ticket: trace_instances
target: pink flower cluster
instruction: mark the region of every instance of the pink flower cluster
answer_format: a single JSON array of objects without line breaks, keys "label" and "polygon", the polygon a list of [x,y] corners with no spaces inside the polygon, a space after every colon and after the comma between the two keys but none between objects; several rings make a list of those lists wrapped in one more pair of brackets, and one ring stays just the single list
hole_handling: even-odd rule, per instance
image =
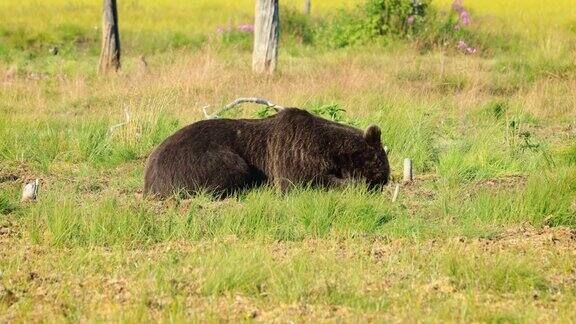
[{"label": "pink flower cluster", "polygon": [[254,25],[252,24],[240,24],[234,29],[230,26],[225,28],[226,27],[218,27],[216,31],[217,33],[221,34],[229,32],[231,32],[234,30],[240,32],[249,33],[255,32],[254,31]]},{"label": "pink flower cluster", "polygon": [[254,32],[254,25],[252,24],[240,24],[237,28],[238,31],[243,32]]},{"label": "pink flower cluster", "polygon": [[411,16],[407,17],[407,23],[408,25],[412,25],[415,21],[416,16],[414,15],[409,15]]},{"label": "pink flower cluster", "polygon": [[[456,30],[460,30],[464,26],[468,26],[471,22],[470,13],[464,8],[463,4],[463,0],[454,0],[452,4],[452,9],[458,13],[458,21],[455,27]],[[460,39],[456,46],[458,49],[466,54],[470,54],[471,55],[477,52],[476,48],[468,45],[467,43]]]},{"label": "pink flower cluster", "polygon": [[458,13],[458,24],[454,28],[459,29],[470,24],[471,22],[471,18],[469,13],[463,6],[463,0],[455,0],[452,4],[452,9]]},{"label": "pink flower cluster", "polygon": [[457,45],[457,48],[467,54],[475,54],[477,51],[477,49],[468,45],[467,43],[461,40],[460,40]]}]

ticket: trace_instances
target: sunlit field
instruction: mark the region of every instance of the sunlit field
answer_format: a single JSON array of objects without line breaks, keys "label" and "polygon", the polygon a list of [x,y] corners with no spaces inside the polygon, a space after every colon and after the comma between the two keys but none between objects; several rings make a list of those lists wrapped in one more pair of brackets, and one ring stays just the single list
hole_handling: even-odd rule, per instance
[{"label": "sunlit field", "polygon": [[[471,16],[470,30],[480,36],[464,40],[477,51],[467,54],[449,43],[424,48],[419,40],[407,38],[336,48],[290,35],[282,38],[278,73],[270,78],[251,73],[251,34],[223,34],[217,30],[253,22],[253,1],[119,1],[120,29],[123,47],[122,68],[117,74],[98,76],[101,1],[0,1],[0,322],[52,321],[231,321],[244,320],[290,322],[381,321],[408,322],[574,322],[576,311],[576,10],[571,1],[463,1]],[[364,129],[372,123],[382,127],[382,143],[390,148],[392,183],[381,191],[370,191],[358,182],[337,190],[298,188],[284,195],[265,185],[219,201],[207,194],[161,201],[142,198],[144,162],[153,148],[179,128],[204,117],[201,107],[219,108],[237,97],[261,96],[281,105],[302,107],[324,117]],[[362,2],[312,0],[312,18],[327,19]],[[41,184],[37,201],[20,203],[22,185],[38,177]],[[224,116],[258,118],[262,107],[246,105]],[[403,158],[413,159],[415,182],[401,183]],[[281,1],[281,13],[301,11],[302,1]],[[451,0],[432,3],[438,12],[450,12]],[[127,111],[129,123],[111,131],[110,126],[123,122]],[[397,201],[391,202],[395,185],[401,185]]]},{"label": "sunlit field", "polygon": [[[123,29],[135,31],[142,31],[158,29],[165,31],[209,32],[220,25],[230,22],[248,22],[252,20],[254,1],[241,0],[237,1],[210,0],[187,1],[179,0],[167,2],[160,0],[139,1],[134,0],[119,3]],[[0,3],[0,15],[3,27],[18,28],[45,32],[60,25],[72,24],[87,28],[99,27],[101,16],[101,1],[76,0],[78,1],[59,0],[41,1],[35,0],[18,1],[7,0]],[[541,1],[537,0],[514,0],[508,1],[477,0],[466,1],[466,5],[476,14],[484,16],[493,16],[506,21],[506,28],[512,28],[520,31],[543,32],[551,32],[560,27],[573,24],[576,16],[576,9],[570,0]],[[319,0],[312,3],[313,13],[317,15],[328,13],[362,4],[360,0],[349,1],[339,0]],[[280,6],[295,8],[301,8],[304,1],[294,0],[284,0]],[[451,0],[435,0],[433,4],[442,10],[448,10]]]},{"label": "sunlit field", "polygon": [[[231,22],[236,23],[253,21],[254,2],[245,0],[233,1],[214,1],[206,0],[190,1],[178,0],[169,2],[160,0],[142,1],[135,0],[119,2],[119,12],[121,13],[123,29],[142,32],[155,30],[162,31],[209,32],[214,31],[217,26]],[[29,0],[22,2],[8,0],[0,4],[2,22],[6,26],[16,26],[37,31],[47,31],[61,25],[71,24],[87,28],[100,28],[101,12],[101,1],[87,0],[71,1],[65,0],[43,1],[33,1]],[[354,1],[335,0],[337,1],[314,1],[314,10],[319,12],[332,11],[353,6]],[[301,1],[283,1],[281,5],[296,8],[302,8]]]}]

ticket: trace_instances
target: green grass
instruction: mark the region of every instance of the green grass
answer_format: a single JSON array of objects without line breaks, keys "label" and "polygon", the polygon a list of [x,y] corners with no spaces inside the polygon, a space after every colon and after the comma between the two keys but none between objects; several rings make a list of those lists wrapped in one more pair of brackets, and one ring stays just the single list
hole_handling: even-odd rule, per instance
[{"label": "green grass", "polygon": [[[5,1],[0,7],[0,321],[215,321],[260,320],[327,321],[570,322],[576,317],[574,288],[576,208],[576,152],[574,128],[576,75],[571,8],[568,0],[545,6],[536,1],[501,4],[491,1],[464,2],[472,11],[472,39],[485,47],[476,55],[464,55],[447,46],[422,51],[418,41],[400,40],[336,49],[293,35],[283,38],[278,75],[264,78],[250,73],[251,35],[217,36],[216,27],[252,21],[252,4],[244,2],[125,2],[120,5],[122,38],[124,46],[123,67],[119,75],[97,76],[100,3],[53,0],[46,3]],[[281,195],[268,185],[218,201],[203,193],[186,199],[153,200],[141,198],[144,163],[151,150],[176,129],[203,118],[200,108],[210,103],[213,109],[241,96],[263,96],[281,105],[303,107],[322,116],[362,128],[375,123],[382,128],[383,143],[391,149],[392,185],[375,193],[356,183],[338,191],[301,188]],[[324,20],[349,3],[313,0],[314,19]],[[29,203],[19,202],[24,181],[40,178],[39,200]],[[408,156],[414,161],[416,180],[410,185],[401,184],[402,160]],[[263,113],[259,108],[248,106],[228,113],[228,117],[256,117]],[[146,55],[150,71],[146,74],[138,69],[140,54]],[[123,121],[128,110],[131,122],[110,132],[110,127]],[[397,202],[390,201],[396,184],[402,185]],[[302,28],[295,12],[289,28]],[[301,2],[294,1],[284,4],[298,11]],[[437,1],[440,11],[449,6],[448,1]],[[507,10],[507,5],[515,5],[522,10]],[[49,52],[56,45],[59,55]]]}]

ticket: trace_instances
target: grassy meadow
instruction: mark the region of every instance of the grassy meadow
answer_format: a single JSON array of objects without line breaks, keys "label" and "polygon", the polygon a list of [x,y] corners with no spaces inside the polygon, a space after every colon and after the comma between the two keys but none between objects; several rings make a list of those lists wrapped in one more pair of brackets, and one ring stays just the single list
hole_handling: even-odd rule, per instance
[{"label": "grassy meadow", "polygon": [[[470,27],[483,43],[473,55],[462,54],[452,43],[425,50],[409,39],[339,48],[308,44],[297,37],[282,37],[278,74],[268,77],[251,74],[251,35],[220,35],[216,28],[252,22],[253,1],[160,1],[118,1],[123,52],[122,69],[117,75],[97,76],[99,48],[101,1],[29,0],[0,2],[0,322],[276,321],[281,322],[391,321],[397,322],[576,322],[576,9],[570,0],[463,1],[473,17]],[[180,127],[203,118],[201,106],[219,107],[239,97],[261,96],[281,105],[306,108],[328,118],[360,127],[376,124],[382,128],[384,144],[391,149],[392,183],[381,192],[371,192],[358,183],[341,190],[297,189],[283,196],[267,186],[220,201],[202,193],[188,199],[142,200],[144,162],[154,146]],[[313,0],[313,18],[321,19],[355,7],[350,1]],[[22,184],[38,177],[41,183],[38,201],[20,203]],[[410,184],[401,184],[402,160],[413,158],[416,180]],[[228,113],[228,117],[257,117],[262,108],[248,105]],[[282,10],[300,10],[301,1],[281,1]],[[432,2],[437,11],[450,10],[450,0]],[[402,185],[397,202],[390,202],[396,183]],[[127,110],[130,122],[110,132],[110,126],[123,122]]]}]

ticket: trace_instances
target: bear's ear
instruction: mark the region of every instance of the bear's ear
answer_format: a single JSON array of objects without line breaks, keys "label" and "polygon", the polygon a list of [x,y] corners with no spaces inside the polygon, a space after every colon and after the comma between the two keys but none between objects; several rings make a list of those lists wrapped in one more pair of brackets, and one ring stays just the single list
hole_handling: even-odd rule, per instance
[{"label": "bear's ear", "polygon": [[381,131],[379,127],[375,125],[370,125],[366,131],[364,135],[364,137],[368,144],[374,147],[377,147],[381,145]]}]

